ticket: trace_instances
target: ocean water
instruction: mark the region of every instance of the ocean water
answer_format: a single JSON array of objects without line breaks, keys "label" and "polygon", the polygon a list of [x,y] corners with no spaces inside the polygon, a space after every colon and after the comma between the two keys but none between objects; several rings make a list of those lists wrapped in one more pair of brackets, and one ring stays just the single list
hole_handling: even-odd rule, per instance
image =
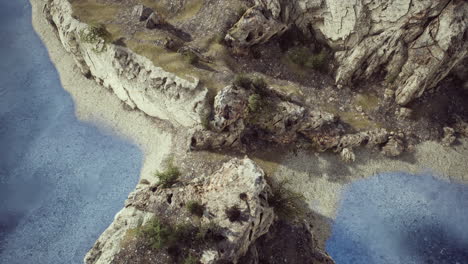
[{"label": "ocean water", "polygon": [[99,236],[112,221],[114,216],[123,206],[124,201],[138,181],[143,155],[137,147],[115,136],[104,128],[78,121],[75,116],[72,98],[60,85],[58,73],[49,59],[46,49],[34,31],[31,24],[31,8],[28,0],[1,0],[0,5],[0,264],[29,264],[82,263],[85,254]]},{"label": "ocean water", "polygon": [[338,264],[468,264],[468,185],[452,183],[440,180],[429,174],[419,175],[412,175],[404,173],[390,173],[379,175],[350,184],[344,193],[336,219],[332,227],[332,234],[327,242],[326,249]]}]

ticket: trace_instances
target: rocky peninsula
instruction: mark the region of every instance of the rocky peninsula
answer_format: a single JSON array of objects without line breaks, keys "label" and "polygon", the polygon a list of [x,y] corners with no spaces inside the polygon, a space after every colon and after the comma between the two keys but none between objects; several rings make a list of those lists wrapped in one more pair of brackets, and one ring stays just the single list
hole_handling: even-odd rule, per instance
[{"label": "rocky peninsula", "polygon": [[462,0],[420,1],[400,0],[396,1],[274,0],[31,0],[33,7],[33,24],[46,45],[61,77],[62,85],[74,98],[79,119],[103,123],[139,145],[145,154],[140,182],[128,198],[123,208],[84,258],[85,263],[333,263],[324,246],[343,186],[357,179],[388,171],[420,172],[429,169],[448,181],[467,182],[468,88],[468,3]]}]

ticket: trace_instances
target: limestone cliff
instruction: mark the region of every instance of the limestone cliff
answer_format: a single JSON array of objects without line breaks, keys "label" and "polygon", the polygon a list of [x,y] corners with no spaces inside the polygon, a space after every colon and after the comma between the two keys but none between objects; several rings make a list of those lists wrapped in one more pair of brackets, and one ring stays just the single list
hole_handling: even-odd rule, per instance
[{"label": "limestone cliff", "polygon": [[176,125],[191,127],[202,122],[206,115],[207,99],[207,90],[196,77],[185,79],[156,66],[148,59],[133,52],[127,48],[111,43],[102,36],[93,32],[92,26],[79,21],[74,18],[71,3],[65,0],[48,0],[44,8],[44,12],[56,29],[64,48],[74,56],[77,65],[84,74],[94,78],[97,82],[110,89],[124,102],[133,109],[137,108],[150,116],[166,120]]},{"label": "limestone cliff", "polygon": [[297,26],[306,34],[315,38],[335,50],[336,68],[336,82],[340,85],[351,85],[363,80],[379,79],[387,82],[386,86],[395,90],[395,101],[401,105],[405,105],[419,97],[426,91],[435,87],[458,64],[468,55],[468,2],[460,0],[451,0],[435,1],[429,0],[419,1],[401,0],[395,1],[385,0],[377,1],[359,0],[355,1],[321,0],[298,0],[294,1],[280,0],[256,0],[256,5],[244,15],[238,23],[231,29],[226,38],[238,46],[249,46],[267,41],[273,36],[282,34],[291,25]]}]

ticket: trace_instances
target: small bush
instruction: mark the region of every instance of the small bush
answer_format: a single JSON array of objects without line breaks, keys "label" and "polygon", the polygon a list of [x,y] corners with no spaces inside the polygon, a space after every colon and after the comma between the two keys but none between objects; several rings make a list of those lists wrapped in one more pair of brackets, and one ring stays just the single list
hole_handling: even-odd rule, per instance
[{"label": "small bush", "polygon": [[326,64],[328,59],[328,55],[326,51],[323,48],[322,51],[320,53],[310,56],[305,64],[305,65],[307,68],[311,68],[316,70],[323,71],[326,69]]},{"label": "small bush", "polygon": [[242,214],[241,211],[237,205],[233,205],[225,210],[226,217],[228,218],[230,222],[233,222],[240,221],[241,215]]},{"label": "small bush", "polygon": [[262,106],[262,99],[260,95],[258,94],[253,94],[249,96],[248,101],[248,107],[250,112],[256,112],[260,110],[261,110]]},{"label": "small bush", "polygon": [[183,262],[183,264],[196,264],[200,263],[198,258],[191,254],[185,258]]},{"label": "small bush", "polygon": [[314,54],[306,47],[293,47],[288,52],[288,56],[291,61],[296,64],[302,67],[323,71],[326,70],[327,66],[326,64],[328,60],[328,54],[325,49],[322,49],[320,53]]},{"label": "small bush", "polygon": [[159,172],[159,171],[155,173],[155,175],[159,180],[159,182],[163,188],[168,188],[170,187],[177,182],[178,179],[181,174],[178,168],[173,165],[172,161],[169,161],[166,170]]},{"label": "small bush", "polygon": [[287,188],[286,186],[289,182],[287,180],[283,180],[276,184],[270,183],[270,185],[272,188],[272,195],[268,198],[268,202],[270,206],[274,208],[275,213],[281,218],[286,219],[293,219],[305,215],[304,207],[300,205],[303,202],[304,196]]},{"label": "small bush", "polygon": [[244,201],[247,201],[248,199],[248,195],[244,192],[239,194],[239,198]]},{"label": "small bush", "polygon": [[236,75],[234,79],[233,84],[238,87],[246,88],[247,89],[251,88],[252,82],[252,80],[247,76],[243,74],[238,74],[240,75]]},{"label": "small bush", "polygon": [[189,201],[186,206],[187,210],[193,215],[195,216],[202,217],[205,209],[203,205],[196,201]]},{"label": "small bush", "polygon": [[155,217],[155,218],[151,219],[148,223],[141,227],[141,233],[149,244],[153,249],[160,249],[170,244],[174,241],[174,236],[172,231],[170,227],[162,223],[159,219]]},{"label": "small bush", "polygon": [[176,225],[173,231],[174,235],[174,243],[180,246],[189,246],[195,242],[197,241],[196,238],[198,231],[199,233],[199,228],[189,223],[184,223]]},{"label": "small bush", "polygon": [[266,82],[263,78],[257,77],[259,78],[255,78],[252,82],[253,86],[258,90],[262,91],[267,89],[268,86]]}]

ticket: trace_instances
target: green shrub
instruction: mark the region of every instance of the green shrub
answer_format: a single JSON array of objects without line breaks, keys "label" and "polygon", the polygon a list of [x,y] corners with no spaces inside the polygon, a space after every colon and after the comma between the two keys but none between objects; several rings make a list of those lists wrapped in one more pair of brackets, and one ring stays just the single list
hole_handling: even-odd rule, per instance
[{"label": "green shrub", "polygon": [[302,194],[292,191],[285,186],[290,182],[286,180],[283,180],[275,184],[270,182],[270,186],[272,187],[272,195],[268,198],[268,202],[270,206],[274,208],[275,213],[281,218],[286,219],[292,219],[303,216],[305,213],[304,207],[300,204],[303,203],[304,197]]},{"label": "green shrub", "polygon": [[262,99],[260,95],[258,94],[253,94],[249,96],[248,101],[248,107],[250,112],[256,112],[260,110],[261,110],[262,106]]},{"label": "green shrub", "polygon": [[267,89],[268,86],[266,82],[263,78],[258,77],[256,78],[252,81],[253,86],[258,90],[262,91]]},{"label": "green shrub", "polygon": [[289,49],[287,54],[290,60],[294,63],[302,67],[323,71],[326,70],[327,66],[326,64],[328,61],[328,54],[326,50],[322,49],[320,53],[314,54],[306,47],[296,47]]},{"label": "green shrub", "polygon": [[104,40],[104,45],[102,49],[103,50],[96,50],[96,48],[92,48],[96,52],[101,52],[106,50],[107,48],[106,44],[110,42],[111,42],[112,36],[103,24],[91,24],[85,29],[83,29],[79,32],[80,40],[84,42],[85,43],[97,44],[100,40]]},{"label": "green shrub", "polygon": [[307,68],[311,68],[316,70],[323,71],[326,69],[326,64],[328,59],[328,55],[326,51],[323,48],[320,53],[311,55],[306,62],[305,65]]},{"label": "green shrub", "polygon": [[193,215],[195,216],[202,217],[204,212],[204,206],[200,203],[196,201],[189,201],[186,206],[187,210]]},{"label": "green shrub", "polygon": [[235,76],[233,83],[235,86],[244,88],[248,89],[251,88],[252,84],[252,81],[247,75],[243,74],[239,74]]},{"label": "green shrub", "polygon": [[169,161],[166,170],[159,172],[159,171],[155,173],[155,175],[159,180],[159,182],[163,188],[168,188],[170,187],[177,182],[178,179],[181,174],[179,169],[175,166],[174,166],[172,161]]},{"label": "green shrub", "polygon": [[305,47],[294,47],[290,49],[289,49],[287,53],[288,56],[291,61],[296,64],[300,66],[305,66],[308,57],[309,58],[311,55],[311,53],[309,49]]},{"label": "green shrub", "polygon": [[184,259],[183,264],[196,264],[200,263],[198,258],[195,256],[191,254],[190,254]]},{"label": "green shrub", "polygon": [[159,219],[155,217],[155,218],[151,219],[148,223],[141,227],[141,233],[144,237],[147,243],[154,249],[160,249],[171,244],[174,239],[174,234],[169,226],[162,223]]},{"label": "green shrub", "polygon": [[227,218],[228,218],[230,222],[233,222],[240,221],[242,213],[241,212],[241,211],[237,205],[234,205],[229,208],[226,208],[225,213]]}]

